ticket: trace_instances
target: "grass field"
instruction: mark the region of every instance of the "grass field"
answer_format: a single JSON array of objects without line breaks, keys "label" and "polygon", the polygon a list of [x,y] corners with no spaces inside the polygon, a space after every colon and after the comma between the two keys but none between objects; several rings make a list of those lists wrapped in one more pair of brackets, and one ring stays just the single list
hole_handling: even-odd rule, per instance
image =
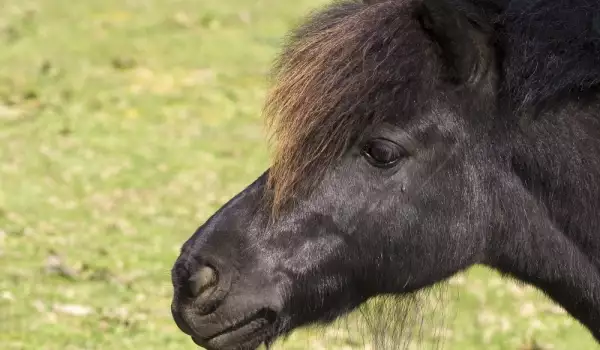
[{"label": "grass field", "polygon": [[[260,110],[265,92],[267,71],[277,52],[284,33],[310,9],[324,4],[325,0],[0,0],[0,349],[193,349],[193,343],[176,329],[169,312],[171,290],[169,271],[181,243],[217,208],[268,167],[268,157]],[[538,349],[595,349],[591,335],[535,290],[507,281],[480,267],[450,280],[445,322],[439,328],[423,327],[422,349],[440,341],[449,349],[529,350]],[[301,330],[277,344],[276,349],[364,349],[356,340],[362,336],[342,325],[315,331]]]}]

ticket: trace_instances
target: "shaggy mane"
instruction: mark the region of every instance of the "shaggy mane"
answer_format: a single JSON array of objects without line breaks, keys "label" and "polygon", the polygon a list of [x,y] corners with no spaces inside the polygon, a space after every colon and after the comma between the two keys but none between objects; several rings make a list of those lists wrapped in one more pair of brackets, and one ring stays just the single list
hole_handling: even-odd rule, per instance
[{"label": "shaggy mane", "polygon": [[336,161],[342,154],[370,124],[379,122],[388,117],[398,120],[398,115],[414,116],[415,108],[425,103],[421,97],[432,79],[432,66],[435,61],[430,42],[414,17],[414,1],[391,1],[368,6],[358,2],[338,3],[312,17],[292,34],[275,67],[274,75],[275,83],[267,98],[265,112],[273,143],[274,157],[269,175],[270,198],[274,213],[300,192],[309,189],[318,179],[326,167]]}]

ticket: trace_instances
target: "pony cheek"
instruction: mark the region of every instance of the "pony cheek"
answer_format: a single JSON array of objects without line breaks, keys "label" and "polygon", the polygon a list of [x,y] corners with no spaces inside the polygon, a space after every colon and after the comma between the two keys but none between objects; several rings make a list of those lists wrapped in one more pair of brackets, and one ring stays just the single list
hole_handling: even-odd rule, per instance
[{"label": "pony cheek", "polygon": [[288,249],[288,255],[282,260],[284,269],[292,274],[300,276],[312,274],[315,275],[322,275],[324,266],[331,262],[335,262],[339,261],[339,256],[343,255],[346,250],[344,241],[338,236],[331,234],[320,237],[316,237],[308,241],[303,242],[293,249]]}]

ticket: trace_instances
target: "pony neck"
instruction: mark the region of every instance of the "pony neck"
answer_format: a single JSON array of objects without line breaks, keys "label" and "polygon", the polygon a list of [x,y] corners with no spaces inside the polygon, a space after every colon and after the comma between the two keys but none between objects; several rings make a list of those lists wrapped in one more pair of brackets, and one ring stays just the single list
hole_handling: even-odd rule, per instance
[{"label": "pony neck", "polygon": [[494,235],[490,241],[485,264],[540,289],[589,329],[595,338],[600,342],[600,276],[599,269],[594,262],[597,257],[589,256],[573,238],[563,232],[553,220],[544,204],[525,188],[520,180],[512,178],[500,181],[498,188],[498,195],[494,210],[496,214]]}]

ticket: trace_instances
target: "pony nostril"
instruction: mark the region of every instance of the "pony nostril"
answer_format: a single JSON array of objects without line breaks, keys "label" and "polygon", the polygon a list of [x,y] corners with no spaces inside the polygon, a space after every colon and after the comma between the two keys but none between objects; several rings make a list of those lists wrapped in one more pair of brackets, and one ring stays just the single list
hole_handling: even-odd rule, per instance
[{"label": "pony nostril", "polygon": [[197,272],[190,277],[189,282],[189,286],[192,296],[197,297],[201,295],[201,294],[217,284],[218,279],[217,277],[217,273],[212,267],[206,266],[202,266]]}]

